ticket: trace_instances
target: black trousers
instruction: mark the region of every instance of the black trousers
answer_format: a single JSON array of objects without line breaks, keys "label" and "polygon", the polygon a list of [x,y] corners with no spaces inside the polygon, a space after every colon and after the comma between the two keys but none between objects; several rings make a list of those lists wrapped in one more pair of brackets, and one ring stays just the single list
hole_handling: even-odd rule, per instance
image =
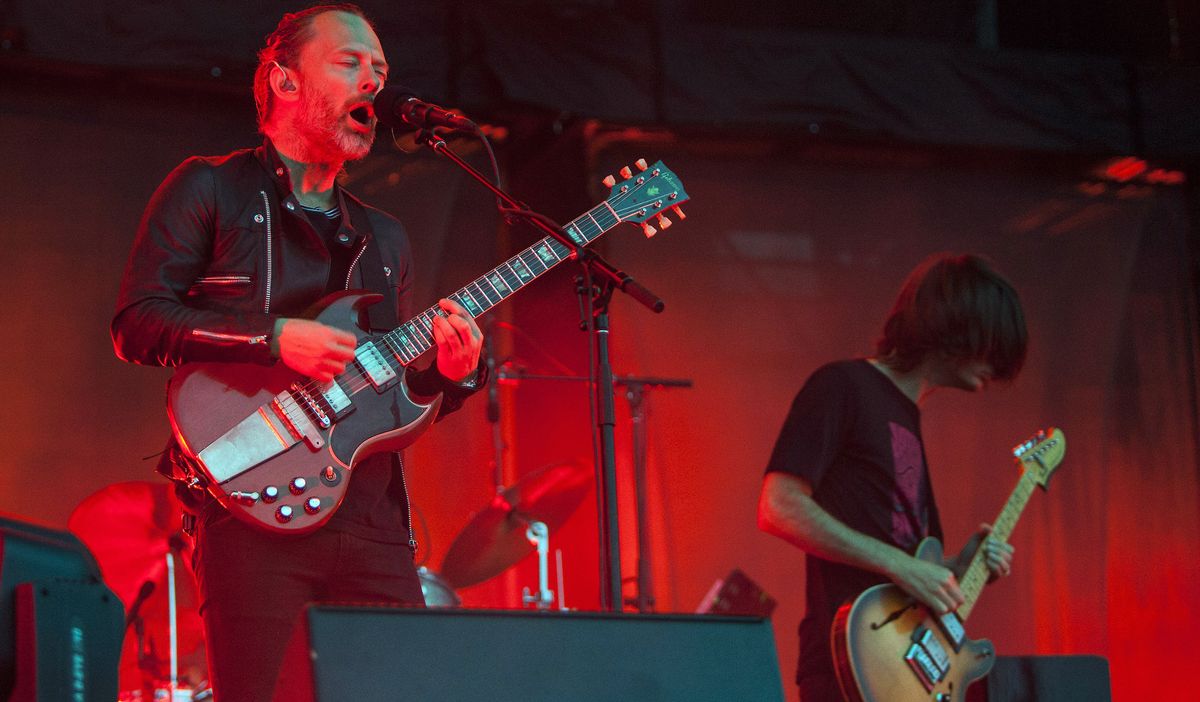
[{"label": "black trousers", "polygon": [[814,674],[808,675],[798,681],[800,702],[842,702],[843,698],[835,673],[831,672],[824,674]]},{"label": "black trousers", "polygon": [[209,522],[197,524],[193,564],[199,588],[211,683],[216,702],[270,702],[286,647],[306,603],[317,601],[402,604],[425,606],[413,557],[407,544],[376,542],[326,527],[306,536],[267,533],[224,514]]}]

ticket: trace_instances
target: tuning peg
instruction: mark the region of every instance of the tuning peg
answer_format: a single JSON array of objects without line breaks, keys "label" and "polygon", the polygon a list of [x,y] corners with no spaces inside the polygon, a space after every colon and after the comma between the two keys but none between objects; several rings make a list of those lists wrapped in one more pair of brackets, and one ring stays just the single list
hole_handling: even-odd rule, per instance
[{"label": "tuning peg", "polygon": [[682,210],[677,204],[671,208],[680,220],[686,219],[686,216]]},{"label": "tuning peg", "polygon": [[610,188],[614,187],[616,183],[615,177],[610,174],[603,178],[602,183],[606,186]]},{"label": "tuning peg", "polygon": [[635,163],[636,167],[641,171],[646,171],[648,168],[648,164],[644,158],[638,158]]},{"label": "tuning peg", "polygon": [[619,172],[622,178],[628,179],[632,177],[632,171],[628,166],[624,166]]},{"label": "tuning peg", "polygon": [[653,237],[657,230],[651,225],[647,222],[644,222],[642,225],[643,232],[647,238]]},{"label": "tuning peg", "polygon": [[672,222],[661,213],[657,215],[658,222],[660,230],[665,230],[671,226]]}]

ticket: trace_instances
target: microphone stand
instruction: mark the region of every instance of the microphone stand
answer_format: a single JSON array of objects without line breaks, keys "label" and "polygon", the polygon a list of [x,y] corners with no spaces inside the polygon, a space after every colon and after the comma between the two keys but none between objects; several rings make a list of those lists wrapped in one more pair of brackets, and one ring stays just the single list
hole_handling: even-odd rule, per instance
[{"label": "microphone stand", "polygon": [[[585,298],[592,313],[585,315],[584,326],[589,331],[598,359],[597,399],[600,410],[597,420],[598,443],[597,472],[598,522],[600,538],[600,609],[604,611],[620,611],[623,605],[617,505],[614,440],[615,414],[614,389],[608,349],[609,334],[607,304],[614,289],[619,289],[656,313],[661,312],[665,305],[662,300],[594,252],[581,246],[551,219],[536,212],[495,185],[485,176],[456,154],[434,130],[423,129],[417,134],[417,141],[451,161],[494,194],[505,206],[503,211],[510,223],[519,218],[552,237],[572,251],[572,257],[583,265],[586,284],[578,286],[582,310]],[[591,284],[594,277],[599,285]]]}]

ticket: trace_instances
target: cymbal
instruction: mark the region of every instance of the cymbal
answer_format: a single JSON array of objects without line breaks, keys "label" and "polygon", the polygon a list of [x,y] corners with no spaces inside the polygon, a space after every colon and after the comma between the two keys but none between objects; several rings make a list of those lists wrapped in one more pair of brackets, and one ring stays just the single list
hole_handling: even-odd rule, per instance
[{"label": "cymbal", "polygon": [[[86,498],[74,509],[68,520],[68,529],[82,541],[96,558],[104,581],[125,605],[127,613],[142,592],[145,596],[138,609],[141,624],[130,627],[123,646],[120,668],[122,690],[138,687],[148,673],[146,665],[164,675],[169,665],[169,640],[168,591],[166,553],[175,554],[176,614],[181,674],[191,671],[190,677],[206,677],[203,626],[198,610],[198,595],[190,567],[190,540],[182,536],[182,513],[180,504],[168,482],[131,481],[109,485]],[[144,652],[138,656],[138,626],[142,632]]]},{"label": "cymbal", "polygon": [[503,572],[534,550],[524,534],[531,521],[540,521],[546,524],[552,533],[577,509],[592,488],[592,472],[577,464],[552,464],[528,474],[496,496],[488,507],[476,514],[451,545],[440,570],[440,575],[456,589],[482,582]]},{"label": "cymbal", "polygon": [[83,541],[98,561],[105,582],[129,609],[147,580],[161,584],[166,572],[165,556],[173,545],[178,549],[188,547],[188,540],[181,538],[181,506],[168,483],[132,481],[109,485],[86,498],[74,509],[68,520],[68,529]]}]

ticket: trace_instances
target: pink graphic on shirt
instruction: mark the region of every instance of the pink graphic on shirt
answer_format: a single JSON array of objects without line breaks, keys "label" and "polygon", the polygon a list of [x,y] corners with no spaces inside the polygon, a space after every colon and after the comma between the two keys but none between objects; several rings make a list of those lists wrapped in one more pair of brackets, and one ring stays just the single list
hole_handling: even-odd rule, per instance
[{"label": "pink graphic on shirt", "polygon": [[919,538],[917,530],[921,525],[917,518],[922,479],[925,473],[920,441],[911,431],[893,422],[889,422],[895,475],[896,494],[893,495],[892,534],[895,543],[907,547],[915,546]]}]

